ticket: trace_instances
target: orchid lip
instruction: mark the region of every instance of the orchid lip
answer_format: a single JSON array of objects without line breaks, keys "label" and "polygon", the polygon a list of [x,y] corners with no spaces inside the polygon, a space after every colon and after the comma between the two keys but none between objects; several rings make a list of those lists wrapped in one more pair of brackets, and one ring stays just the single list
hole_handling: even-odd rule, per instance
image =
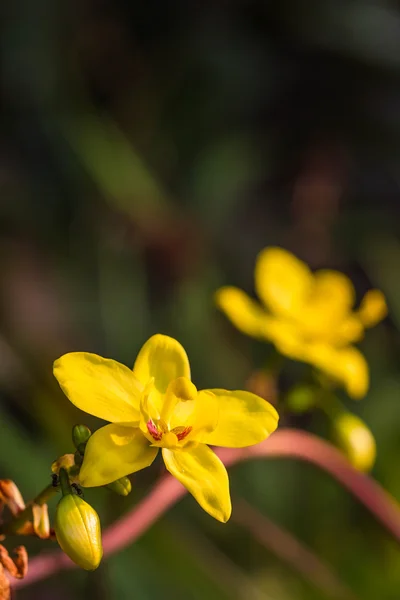
[{"label": "orchid lip", "polygon": [[178,441],[182,441],[192,430],[192,426],[180,427],[176,427],[170,431],[165,431],[159,427],[150,419],[146,424],[148,432],[152,436],[155,441],[160,441],[165,433],[174,433],[176,436]]},{"label": "orchid lip", "polygon": [[171,431],[177,436],[178,441],[182,441],[192,430],[192,426],[188,426],[184,428],[183,429],[182,431],[180,427],[179,427],[176,428]]},{"label": "orchid lip", "polygon": [[153,439],[157,441],[161,440],[163,433],[154,423],[151,419],[147,422],[147,428],[149,433],[153,438]]}]

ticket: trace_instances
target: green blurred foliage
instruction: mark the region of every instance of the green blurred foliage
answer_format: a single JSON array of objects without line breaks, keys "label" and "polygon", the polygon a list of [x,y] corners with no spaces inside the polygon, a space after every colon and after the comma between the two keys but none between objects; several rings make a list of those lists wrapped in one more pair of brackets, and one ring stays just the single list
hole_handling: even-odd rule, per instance
[{"label": "green blurred foliage", "polygon": [[[213,307],[213,290],[228,282],[252,292],[254,258],[262,247],[279,243],[316,268],[333,266],[353,278],[359,299],[371,285],[382,288],[390,304],[390,318],[369,333],[362,347],[369,360],[372,384],[368,396],[358,404],[345,400],[347,407],[362,417],[377,438],[378,456],[373,475],[399,500],[400,404],[399,339],[400,313],[400,177],[400,13],[397,4],[375,0],[283,2],[244,1],[194,3],[149,1],[60,2],[19,0],[4,5],[1,102],[0,207],[0,476],[14,478],[27,500],[49,482],[51,460],[72,449],[71,427],[80,421],[95,429],[101,422],[83,415],[66,400],[51,375],[52,361],[65,352],[85,349],[131,365],[142,343],[156,331],[174,336],[187,347],[197,387],[243,387],[254,370],[264,366],[271,348],[244,338]],[[17,599],[112,598],[322,600],[329,597],[258,543],[242,526],[216,524],[187,497],[131,547],[105,561],[94,575],[72,571],[18,592]],[[231,472],[233,503],[240,496],[311,547],[362,600],[399,600],[400,550],[364,509],[327,475],[294,461],[273,460],[234,467]],[[133,477],[133,493],[120,499],[105,491],[86,494],[101,515],[104,526],[131,508],[158,478],[160,466]],[[284,423],[327,435],[326,417],[308,414],[284,419]],[[303,366],[287,364],[281,381],[283,393],[302,376]],[[44,542],[29,540],[30,555],[43,551]]]}]

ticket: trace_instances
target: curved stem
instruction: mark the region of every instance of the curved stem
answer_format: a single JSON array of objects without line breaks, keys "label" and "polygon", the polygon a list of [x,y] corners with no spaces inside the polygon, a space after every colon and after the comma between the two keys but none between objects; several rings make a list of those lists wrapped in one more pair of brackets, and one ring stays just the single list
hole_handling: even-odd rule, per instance
[{"label": "curved stem", "polygon": [[[314,435],[301,431],[289,429],[282,429],[273,434],[269,439],[255,446],[241,449],[220,449],[216,452],[227,467],[246,460],[261,458],[294,458],[312,463],[330,474],[336,479],[361,502],[398,542],[400,542],[400,508],[391,496],[376,482],[366,475],[355,470],[336,448]],[[133,542],[142,534],[164,513],[186,493],[186,489],[170,475],[164,475],[145,498],[129,512],[110,526],[103,535],[104,556],[115,553]],[[75,566],[62,552],[57,551],[46,555],[41,555],[32,559],[27,577],[14,583],[14,587],[22,587],[45,578],[63,569],[69,569]]]}]

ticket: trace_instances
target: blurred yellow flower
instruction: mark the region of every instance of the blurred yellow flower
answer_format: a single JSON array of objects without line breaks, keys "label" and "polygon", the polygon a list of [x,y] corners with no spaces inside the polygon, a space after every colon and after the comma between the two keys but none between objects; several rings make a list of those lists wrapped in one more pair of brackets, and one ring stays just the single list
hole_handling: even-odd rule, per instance
[{"label": "blurred yellow flower", "polygon": [[112,423],[99,429],[88,440],[79,477],[82,485],[87,487],[102,486],[150,465],[160,449],[167,469],[185,486],[207,513],[224,523],[229,519],[231,512],[228,475],[223,464],[207,444],[230,447],[242,447],[256,444],[270,435],[277,427],[278,415],[273,406],[258,396],[249,392],[218,389],[198,391],[190,378],[190,366],[185,350],[175,339],[159,334],[150,338],[141,349],[132,370],[118,362],[88,353],[71,353],[63,356],[54,363],[54,373],[62,389],[72,403],[82,410]]},{"label": "blurred yellow flower", "polygon": [[354,311],[355,293],[352,283],[344,274],[333,270],[320,270],[312,273],[308,266],[286,250],[276,247],[269,247],[261,251],[257,259],[255,269],[255,289],[263,305],[252,299],[243,291],[234,287],[223,287],[216,292],[216,302],[237,328],[247,335],[271,341],[278,351],[292,359],[310,363],[343,385],[352,398],[361,398],[366,394],[369,384],[368,366],[364,357],[352,344],[363,337],[365,328],[372,327],[387,315],[387,308],[384,296],[379,290],[370,290],[364,297],[358,310]]}]

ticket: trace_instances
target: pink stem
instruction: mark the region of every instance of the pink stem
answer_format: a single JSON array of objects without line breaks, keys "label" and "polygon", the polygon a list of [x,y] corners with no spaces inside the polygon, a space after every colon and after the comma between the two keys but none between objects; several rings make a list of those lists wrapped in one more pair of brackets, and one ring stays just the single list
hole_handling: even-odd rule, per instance
[{"label": "pink stem", "polygon": [[[259,445],[241,449],[220,448],[216,452],[227,467],[243,461],[252,459],[282,457],[295,458],[312,463],[332,475],[362,503],[388,531],[400,543],[400,512],[399,507],[392,497],[375,481],[354,469],[336,448],[316,436],[302,431],[287,429],[281,429]],[[164,475],[147,496],[127,514],[108,527],[103,536],[104,556],[115,553],[133,542],[186,493],[186,489],[170,475]],[[22,580],[13,581],[13,588],[22,587],[45,578],[61,570],[72,568],[76,566],[60,551],[35,556],[30,562],[28,575]]]}]

